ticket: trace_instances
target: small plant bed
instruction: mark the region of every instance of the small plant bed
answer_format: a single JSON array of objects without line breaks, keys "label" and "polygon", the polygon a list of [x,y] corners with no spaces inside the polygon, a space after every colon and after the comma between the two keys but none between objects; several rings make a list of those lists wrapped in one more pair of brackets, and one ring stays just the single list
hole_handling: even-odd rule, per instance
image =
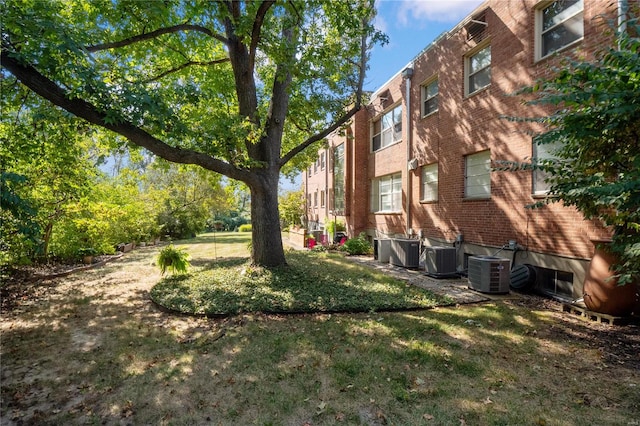
[{"label": "small plant bed", "polygon": [[346,312],[365,312],[422,309],[448,304],[448,300],[422,289],[348,261],[341,254],[298,252],[291,252],[287,254],[288,266],[271,270],[253,267],[244,259],[221,261],[193,271],[190,275],[163,278],[151,291],[151,297],[154,302],[168,309],[182,313],[212,316],[232,315],[250,312],[277,313]]}]

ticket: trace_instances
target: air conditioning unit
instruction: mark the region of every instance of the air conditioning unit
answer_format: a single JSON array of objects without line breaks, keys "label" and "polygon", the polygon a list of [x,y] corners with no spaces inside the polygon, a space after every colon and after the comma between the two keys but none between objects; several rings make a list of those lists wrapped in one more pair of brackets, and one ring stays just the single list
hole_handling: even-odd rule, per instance
[{"label": "air conditioning unit", "polygon": [[390,257],[391,243],[391,239],[384,239],[374,239],[374,259],[380,262],[389,263]]},{"label": "air conditioning unit", "polygon": [[471,256],[468,260],[468,287],[479,292],[494,294],[502,294],[509,293],[510,275],[510,260],[493,256]]},{"label": "air conditioning unit", "polygon": [[390,253],[390,258],[389,262],[394,265],[409,268],[419,268],[420,246],[419,240],[415,239],[406,239],[396,238],[391,240]]},{"label": "air conditioning unit", "polygon": [[425,248],[425,266],[426,274],[433,277],[438,278],[452,277],[457,276],[457,269],[456,248],[452,247],[431,246]]}]

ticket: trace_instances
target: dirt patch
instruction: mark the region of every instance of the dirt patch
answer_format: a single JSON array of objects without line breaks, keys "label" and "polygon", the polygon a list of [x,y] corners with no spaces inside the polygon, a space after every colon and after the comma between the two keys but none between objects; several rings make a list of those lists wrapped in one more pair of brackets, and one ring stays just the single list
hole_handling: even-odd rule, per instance
[{"label": "dirt patch", "polygon": [[538,337],[551,337],[555,340],[564,339],[583,342],[588,346],[599,350],[608,364],[615,365],[627,365],[640,370],[640,318],[632,318],[629,324],[621,325],[612,325],[584,319],[578,315],[567,312],[562,312],[562,303],[535,295],[523,295],[521,299],[511,300],[506,300],[505,303],[520,306],[532,310],[548,311],[551,317],[555,319],[553,325],[546,330],[538,332]]}]

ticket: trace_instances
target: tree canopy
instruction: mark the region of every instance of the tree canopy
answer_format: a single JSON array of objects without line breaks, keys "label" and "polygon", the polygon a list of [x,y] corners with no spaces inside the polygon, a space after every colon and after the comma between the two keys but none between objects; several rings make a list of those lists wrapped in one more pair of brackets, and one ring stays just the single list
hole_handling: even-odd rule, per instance
[{"label": "tree canopy", "polygon": [[384,39],[370,23],[374,13],[373,0],[335,1],[181,1],[171,2],[99,1],[4,2],[1,65],[22,84],[41,97],[83,119],[126,137],[130,142],[174,163],[194,164],[245,183],[250,188],[253,229],[253,262],[270,267],[285,263],[278,218],[277,184],[280,173],[291,171],[306,160],[303,151],[346,123],[361,108],[368,52],[373,43]]}]

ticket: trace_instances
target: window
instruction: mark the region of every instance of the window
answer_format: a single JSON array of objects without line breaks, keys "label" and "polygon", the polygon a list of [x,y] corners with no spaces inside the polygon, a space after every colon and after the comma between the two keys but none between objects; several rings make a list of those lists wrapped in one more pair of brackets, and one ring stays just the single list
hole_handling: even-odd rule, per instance
[{"label": "window", "polygon": [[326,164],[325,157],[325,152],[322,152],[320,155],[320,166],[321,170],[324,170],[325,168],[325,162]]},{"label": "window", "polygon": [[426,202],[431,201],[438,201],[438,163],[433,164],[427,165],[422,167],[421,177],[422,183],[421,200]]},{"label": "window", "polygon": [[491,46],[487,46],[467,57],[465,62],[467,70],[466,87],[467,94],[472,94],[485,87],[489,86],[491,82]]},{"label": "window", "polygon": [[325,191],[323,190],[321,190],[320,195],[320,207],[324,208],[325,206]]},{"label": "window", "polygon": [[[537,162],[543,163],[546,161],[555,159],[554,150],[558,148],[559,144],[555,143],[537,144],[535,137],[533,140],[533,160]],[[550,190],[550,184],[546,181],[550,174],[544,170],[534,169],[533,172],[533,195],[545,195]]]},{"label": "window", "polygon": [[333,209],[338,212],[343,212],[345,207],[344,177],[344,143],[334,148],[333,155],[334,160],[333,177],[334,186],[333,199]]},{"label": "window", "polygon": [[318,191],[314,192],[314,207],[317,208],[318,206]]},{"label": "window", "polygon": [[565,300],[573,300],[573,281],[574,277],[572,272],[563,271],[536,266],[538,288],[544,293]]},{"label": "window", "polygon": [[402,106],[398,105],[390,111],[384,114],[381,119],[373,122],[373,129],[372,150],[375,151],[393,144],[401,140],[402,134]]},{"label": "window", "polygon": [[400,212],[402,209],[402,177],[400,173],[383,177],[372,180],[371,193],[371,210],[374,212]]},{"label": "window", "polygon": [[308,176],[311,177],[312,175],[312,170],[311,165],[308,169]]},{"label": "window", "polygon": [[426,116],[438,110],[438,81],[437,79],[427,84],[422,86],[422,116]]},{"label": "window", "polygon": [[536,53],[537,59],[543,58],[583,38],[584,33],[583,10],[584,9],[583,0],[558,0],[543,8],[536,11],[536,29],[537,34]]},{"label": "window", "polygon": [[469,155],[465,157],[465,198],[489,198],[491,193],[490,174],[490,151],[488,150],[475,154]]}]

